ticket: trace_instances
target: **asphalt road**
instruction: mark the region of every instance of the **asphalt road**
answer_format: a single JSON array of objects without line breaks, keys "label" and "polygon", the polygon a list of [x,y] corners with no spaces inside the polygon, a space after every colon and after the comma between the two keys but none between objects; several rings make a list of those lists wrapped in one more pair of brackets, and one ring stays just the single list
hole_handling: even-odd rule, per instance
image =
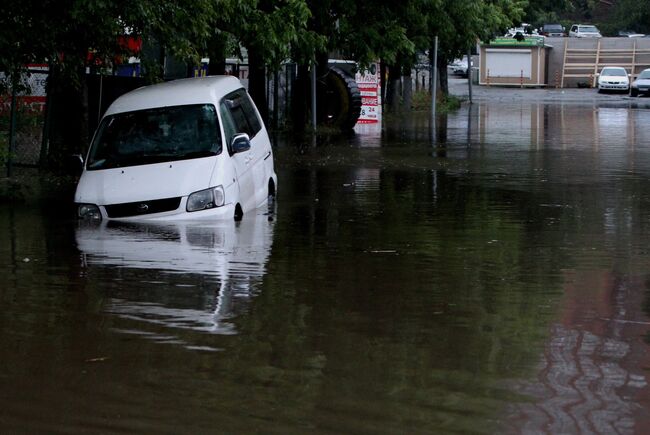
[{"label": "asphalt road", "polygon": [[[631,97],[626,93],[598,93],[597,89],[573,88],[558,89],[554,88],[527,88],[496,86],[486,86],[472,85],[472,100],[478,100],[501,101],[506,102],[527,100],[532,102],[590,104],[601,106],[617,106],[650,108],[650,97]],[[465,99],[469,97],[468,80],[466,79],[449,76],[449,83],[450,93]]]}]

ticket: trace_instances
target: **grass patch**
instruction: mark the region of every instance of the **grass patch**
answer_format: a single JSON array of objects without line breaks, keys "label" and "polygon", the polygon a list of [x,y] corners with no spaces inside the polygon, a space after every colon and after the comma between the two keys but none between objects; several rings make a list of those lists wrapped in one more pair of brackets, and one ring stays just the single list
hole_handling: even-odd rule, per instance
[{"label": "grass patch", "polygon": [[[436,108],[437,112],[442,114],[457,111],[460,107],[463,100],[456,96],[452,95],[445,95],[438,98]],[[431,104],[431,97],[428,91],[417,91],[413,93],[412,106],[414,111],[423,111],[430,110]]]}]

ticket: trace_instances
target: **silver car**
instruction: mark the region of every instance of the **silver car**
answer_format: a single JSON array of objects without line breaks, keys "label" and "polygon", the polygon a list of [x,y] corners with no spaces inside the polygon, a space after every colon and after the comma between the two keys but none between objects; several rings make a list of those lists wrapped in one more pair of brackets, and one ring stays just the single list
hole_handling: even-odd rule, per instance
[{"label": "silver car", "polygon": [[570,28],[569,35],[570,37],[587,38],[598,38],[602,37],[600,32],[595,25],[587,25],[575,24]]},{"label": "silver car", "polygon": [[638,75],[637,79],[632,82],[630,94],[634,97],[638,96],[641,94],[646,94],[650,93],[650,69],[645,69]]}]

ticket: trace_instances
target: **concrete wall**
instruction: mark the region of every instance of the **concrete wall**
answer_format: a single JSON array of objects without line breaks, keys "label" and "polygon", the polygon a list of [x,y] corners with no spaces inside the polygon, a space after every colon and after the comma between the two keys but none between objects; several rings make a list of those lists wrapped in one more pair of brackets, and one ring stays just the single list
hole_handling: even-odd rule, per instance
[{"label": "concrete wall", "polygon": [[[585,38],[547,38],[545,43],[553,48],[548,51],[548,68],[547,83],[549,87],[559,87],[561,80],[565,49],[565,44],[570,49],[596,49],[600,40],[601,55],[598,71],[606,64],[625,66],[623,64],[633,62],[630,56],[624,56],[615,57],[612,52],[606,52],[613,49],[636,50],[636,65],[633,71],[628,67],[628,72],[635,75],[645,68],[650,68],[650,38],[610,38],[606,37],[597,39]],[[577,87],[580,82],[588,82],[589,78],[565,78],[563,87]],[[575,59],[568,59],[569,62],[595,63],[595,56],[591,58]],[[582,71],[574,70],[566,72],[590,74],[586,69]]]}]

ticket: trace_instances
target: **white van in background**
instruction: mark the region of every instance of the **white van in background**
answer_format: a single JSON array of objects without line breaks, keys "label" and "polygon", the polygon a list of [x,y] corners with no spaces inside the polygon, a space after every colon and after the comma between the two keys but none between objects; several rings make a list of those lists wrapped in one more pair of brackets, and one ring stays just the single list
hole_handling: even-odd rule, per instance
[{"label": "white van in background", "polygon": [[211,76],[178,80],[137,89],[118,98],[107,110],[93,138],[75,194],[79,218],[103,220],[240,219],[243,214],[267,203],[269,197],[276,194],[277,182],[270,139],[257,110],[238,79],[228,76]]}]

